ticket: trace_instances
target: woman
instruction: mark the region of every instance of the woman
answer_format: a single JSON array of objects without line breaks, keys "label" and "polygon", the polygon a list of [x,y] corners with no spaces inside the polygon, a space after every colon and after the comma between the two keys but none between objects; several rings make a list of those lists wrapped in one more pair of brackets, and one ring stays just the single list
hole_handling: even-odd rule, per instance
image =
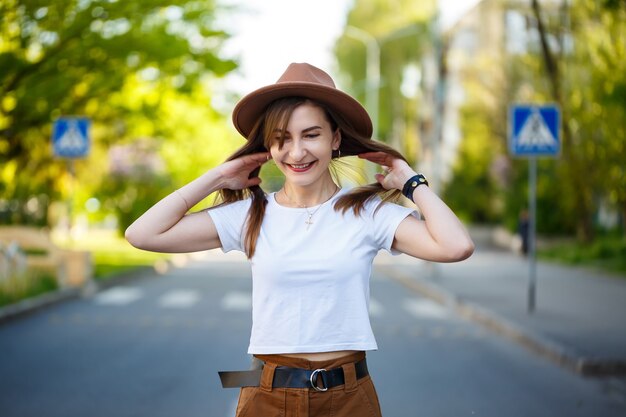
[{"label": "woman", "polygon": [[[191,252],[221,247],[223,251],[238,250],[246,253],[251,262],[253,279],[253,324],[248,352],[254,356],[255,365],[251,371],[220,373],[224,387],[242,387],[236,416],[300,415],[305,416],[381,416],[380,407],[365,361],[365,351],[377,349],[368,316],[369,282],[373,258],[380,249],[406,254],[429,261],[450,262],[463,260],[473,253],[473,244],[458,218],[428,187],[426,179],[412,170],[400,153],[385,145],[371,140],[372,124],[367,112],[356,100],[336,88],[330,76],[321,70],[308,64],[291,64],[277,82],[250,93],[238,103],[233,112],[234,125],[247,140],[246,144],[224,163],[164,198],[133,223],[126,231],[127,240],[137,248],[161,252]],[[386,173],[376,175],[377,183],[351,190],[341,189],[333,179],[330,169],[332,160],[353,154],[380,165]],[[259,171],[271,158],[285,177],[283,188],[267,196],[260,187]],[[213,192],[219,192],[224,203],[205,211],[186,214],[191,207]],[[402,193],[415,203],[426,219],[420,221],[415,211],[391,202]]]}]

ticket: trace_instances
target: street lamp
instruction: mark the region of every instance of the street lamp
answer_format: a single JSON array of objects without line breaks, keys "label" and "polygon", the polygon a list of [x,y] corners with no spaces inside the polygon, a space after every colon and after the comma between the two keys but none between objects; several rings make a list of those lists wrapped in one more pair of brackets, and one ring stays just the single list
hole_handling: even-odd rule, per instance
[{"label": "street lamp", "polygon": [[352,26],[347,26],[345,32],[346,35],[364,43],[366,47],[366,106],[372,118],[373,130],[373,137],[376,138],[378,134],[378,116],[380,76],[380,48],[377,39],[369,33],[359,28]]},{"label": "street lamp", "polygon": [[377,139],[378,135],[379,105],[379,91],[381,83],[380,66],[380,58],[382,46],[389,41],[408,36],[418,34],[420,30],[419,26],[412,24],[393,32],[383,37],[379,40],[368,32],[355,26],[348,25],[345,30],[346,35],[363,43],[366,48],[366,106],[372,119],[373,129],[373,137]]}]

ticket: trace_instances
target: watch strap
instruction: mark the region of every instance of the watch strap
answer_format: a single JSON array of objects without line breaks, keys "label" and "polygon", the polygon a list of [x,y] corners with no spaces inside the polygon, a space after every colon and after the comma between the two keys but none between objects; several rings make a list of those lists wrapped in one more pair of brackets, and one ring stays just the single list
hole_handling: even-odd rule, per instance
[{"label": "watch strap", "polygon": [[415,189],[422,184],[428,186],[428,182],[423,174],[417,174],[409,179],[405,184],[402,191],[402,194],[409,199],[412,200],[412,196]]}]

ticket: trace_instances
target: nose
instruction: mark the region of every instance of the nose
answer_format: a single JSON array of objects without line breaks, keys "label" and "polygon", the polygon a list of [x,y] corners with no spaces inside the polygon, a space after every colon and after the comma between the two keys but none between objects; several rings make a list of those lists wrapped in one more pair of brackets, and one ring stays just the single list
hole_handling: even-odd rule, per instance
[{"label": "nose", "polygon": [[300,140],[294,140],[290,147],[289,151],[289,155],[291,159],[295,162],[301,161],[306,155],[306,150],[303,144]]}]

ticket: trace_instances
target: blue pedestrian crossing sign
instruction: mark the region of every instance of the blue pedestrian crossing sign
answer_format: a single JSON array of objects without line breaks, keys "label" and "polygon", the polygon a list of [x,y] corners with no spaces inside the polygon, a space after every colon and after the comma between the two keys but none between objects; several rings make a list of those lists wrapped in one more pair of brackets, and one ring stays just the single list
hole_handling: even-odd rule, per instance
[{"label": "blue pedestrian crossing sign", "polygon": [[64,117],[56,120],[53,125],[52,140],[53,150],[54,156],[62,158],[80,158],[85,157],[89,154],[90,143],[89,136],[90,120],[85,117]]},{"label": "blue pedestrian crossing sign", "polygon": [[510,151],[513,156],[559,156],[561,146],[560,135],[560,111],[557,105],[546,105],[542,106],[530,105],[514,105],[510,107],[509,122],[509,145]]}]

